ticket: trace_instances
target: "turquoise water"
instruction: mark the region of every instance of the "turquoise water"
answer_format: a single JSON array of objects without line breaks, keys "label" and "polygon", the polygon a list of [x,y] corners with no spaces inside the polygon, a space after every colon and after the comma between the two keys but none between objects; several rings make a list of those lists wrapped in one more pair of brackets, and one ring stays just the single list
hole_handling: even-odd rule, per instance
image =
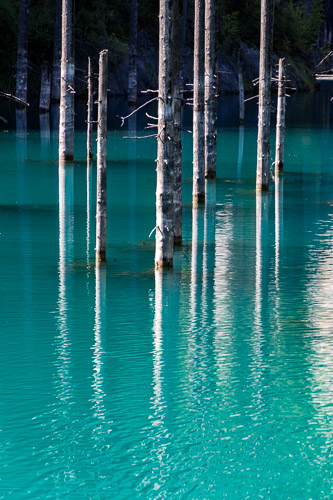
[{"label": "turquoise water", "polygon": [[[0,378],[0,498],[183,499],[319,499],[333,497],[333,150],[332,106],[327,99],[327,88],[322,94],[293,96],[289,103],[285,174],[262,197],[255,194],[256,130],[251,115],[244,130],[233,125],[238,100],[226,98],[224,122],[219,132],[217,181],[207,184],[207,206],[191,210],[191,135],[184,135],[184,245],[175,251],[174,270],[167,273],[154,273],[154,242],[148,236],[154,226],[155,166],[156,145],[153,139],[135,141],[122,138],[129,132],[110,129],[108,152],[108,264],[96,269],[94,265],[95,199],[95,163],[87,167],[85,160],[85,133],[76,132],[76,162],[63,168],[57,166],[57,133],[29,128],[27,136],[0,129],[0,291],[1,295]],[[313,114],[319,102],[325,113]]]}]

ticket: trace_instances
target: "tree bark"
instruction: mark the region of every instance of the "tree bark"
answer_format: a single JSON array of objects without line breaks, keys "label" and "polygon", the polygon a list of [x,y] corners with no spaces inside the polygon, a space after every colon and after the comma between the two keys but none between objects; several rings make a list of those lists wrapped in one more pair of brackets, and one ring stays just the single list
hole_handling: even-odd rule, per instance
[{"label": "tree bark", "polygon": [[172,21],[172,61],[173,92],[174,120],[174,241],[175,245],[181,245],[182,241],[182,154],[181,131],[181,108],[180,85],[180,38],[179,5],[179,0],[174,0],[174,13]]},{"label": "tree bark", "polygon": [[173,0],[160,0],[159,25],[159,91],[158,114],[158,134],[157,167],[156,210],[155,255],[155,268],[168,268],[173,267],[174,221],[174,141],[174,122],[173,87],[174,81],[172,75],[172,38]]},{"label": "tree bark", "polygon": [[44,62],[42,67],[41,80],[41,85],[39,105],[39,110],[42,112],[48,112],[50,107],[50,88],[51,84],[49,67],[47,62]]},{"label": "tree bark", "polygon": [[61,67],[61,81],[60,104],[59,139],[59,159],[64,161],[73,160],[74,156],[74,61],[73,38],[73,0],[62,0],[62,34]]},{"label": "tree bark", "polygon": [[60,99],[60,77],[61,55],[61,27],[62,23],[61,19],[62,15],[62,0],[56,0],[56,8],[55,27],[54,40],[53,63],[52,71],[51,90],[51,100],[58,102]]},{"label": "tree bark", "polygon": [[96,262],[102,262],[106,261],[106,242],[107,220],[106,198],[107,192],[107,181],[106,177],[107,173],[106,167],[107,163],[107,98],[108,76],[108,51],[104,50],[100,52],[99,61],[99,75],[98,98],[98,126],[97,149],[97,192],[96,215]]},{"label": "tree bark", "polygon": [[217,131],[217,68],[216,30],[217,12],[217,7],[216,0],[205,0],[205,89],[205,176],[207,178],[216,178],[216,153]]},{"label": "tree bark", "polygon": [[270,146],[270,119],[271,97],[272,38],[273,36],[273,10],[274,0],[261,0],[261,20],[260,43],[259,81],[259,100],[258,123],[257,165],[256,180],[256,189],[260,191],[263,190],[268,190],[269,186]]},{"label": "tree bark", "polygon": [[245,111],[244,92],[243,71],[242,63],[241,59],[241,55],[239,53],[238,64],[238,76],[239,96],[239,120],[241,126],[245,123]]},{"label": "tree bark", "polygon": [[20,99],[25,102],[27,102],[27,91],[28,69],[28,24],[29,14],[30,0],[20,0],[19,16],[18,33],[17,56],[16,86],[16,97]]},{"label": "tree bark", "polygon": [[185,49],[187,21],[188,0],[182,0],[182,14],[181,18],[180,39],[180,58],[181,62],[180,69],[180,88],[181,94],[183,97],[183,92],[185,88],[185,77],[184,73],[185,61]]},{"label": "tree bark", "polygon": [[89,159],[93,158],[92,143],[93,121],[93,79],[91,61],[90,57],[88,57],[88,73],[87,84],[88,82],[87,89],[88,94],[87,109],[87,158]]},{"label": "tree bark", "polygon": [[205,199],[205,148],[204,115],[204,52],[202,49],[204,46],[204,17],[205,13],[204,6],[204,0],[195,0],[194,38],[194,65],[193,98],[193,187],[192,196],[194,204],[204,203]]},{"label": "tree bark", "polygon": [[285,91],[285,68],[284,59],[280,58],[279,61],[278,91],[277,115],[276,134],[276,141],[275,164],[275,172],[283,171],[284,165],[284,148],[285,126],[285,106],[286,102]]},{"label": "tree bark", "polygon": [[130,5],[130,36],[129,59],[129,66],[128,89],[128,103],[132,105],[136,104],[137,96],[137,42],[138,20],[138,0],[131,0]]}]

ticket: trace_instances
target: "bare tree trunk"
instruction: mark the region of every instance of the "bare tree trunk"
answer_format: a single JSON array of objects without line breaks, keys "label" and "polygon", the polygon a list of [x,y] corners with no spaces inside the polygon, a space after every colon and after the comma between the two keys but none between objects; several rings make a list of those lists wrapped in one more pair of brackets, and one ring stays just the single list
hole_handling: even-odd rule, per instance
[{"label": "bare tree trunk", "polygon": [[42,67],[41,80],[40,98],[39,105],[39,110],[43,112],[48,112],[50,107],[50,85],[51,87],[50,74],[49,68],[47,62],[44,62]]},{"label": "bare tree trunk", "polygon": [[217,131],[217,68],[216,26],[217,20],[217,7],[216,0],[205,0],[205,77],[205,94],[204,98],[205,102],[205,178],[216,178],[216,153]]},{"label": "bare tree trunk", "polygon": [[138,19],[138,0],[131,0],[130,5],[130,36],[129,59],[129,66],[128,89],[128,103],[132,105],[136,104],[137,96],[137,41]]},{"label": "bare tree trunk", "polygon": [[276,142],[275,165],[275,172],[283,171],[284,163],[284,148],[285,126],[285,107],[286,103],[285,90],[285,70],[284,59],[280,58],[279,61],[278,91],[277,115],[276,134]]},{"label": "bare tree trunk", "polygon": [[73,160],[74,156],[74,67],[73,32],[73,0],[62,0],[62,40],[61,63],[61,82],[60,105],[59,140],[59,159],[64,161]]},{"label": "bare tree trunk", "polygon": [[98,126],[97,149],[97,192],[96,215],[96,261],[101,262],[106,261],[106,237],[107,225],[106,190],[107,172],[106,168],[107,162],[107,98],[108,76],[108,51],[104,50],[100,52],[99,61],[99,75],[98,98]]},{"label": "bare tree trunk", "polygon": [[193,188],[192,195],[194,204],[204,203],[205,197],[205,148],[204,115],[204,52],[202,49],[204,46],[204,0],[195,0],[194,40],[194,59],[193,104]]},{"label": "bare tree trunk", "polygon": [[183,6],[181,19],[180,38],[180,58],[181,62],[180,69],[180,85],[181,95],[183,95],[183,91],[185,87],[185,82],[184,84],[185,77],[184,77],[185,55],[185,50],[186,34],[187,20],[188,0],[183,0],[182,2],[182,6]]},{"label": "bare tree trunk", "polygon": [[245,122],[245,111],[244,92],[243,71],[242,63],[241,59],[241,55],[239,53],[238,64],[238,76],[239,96],[239,119],[240,125],[244,124]]},{"label": "bare tree trunk", "polygon": [[172,61],[172,53],[171,51],[172,39],[173,0],[160,0],[159,25],[159,92],[158,115],[158,135],[157,168],[156,207],[155,268],[167,268],[173,267],[174,221],[174,206],[173,202],[174,196],[173,192],[174,188],[174,120]]},{"label": "bare tree trunk", "polygon": [[256,190],[268,190],[269,186],[270,146],[270,119],[271,97],[271,67],[273,27],[273,10],[274,0],[261,0],[261,21],[260,44],[259,82],[259,101],[258,124],[257,164],[256,185]]},{"label": "bare tree trunk", "polygon": [[61,22],[62,12],[62,0],[56,0],[56,10],[55,27],[54,40],[53,63],[52,71],[51,92],[51,101],[60,101],[60,77],[61,55],[61,28],[62,20]]},{"label": "bare tree trunk", "polygon": [[179,0],[174,0],[174,13],[172,21],[172,76],[174,80],[173,85],[174,127],[174,243],[177,245],[181,245],[182,241],[182,154],[181,131],[181,108],[180,85],[180,33],[179,10]]},{"label": "bare tree trunk", "polygon": [[91,62],[91,58],[88,56],[88,73],[87,84],[88,82],[87,89],[88,93],[87,110],[87,158],[89,159],[93,158],[92,143],[93,119],[93,79]]},{"label": "bare tree trunk", "polygon": [[30,0],[20,0],[20,2],[18,32],[17,57],[16,86],[16,97],[20,99],[25,102],[27,102],[27,90],[28,68],[28,22],[29,14]]}]

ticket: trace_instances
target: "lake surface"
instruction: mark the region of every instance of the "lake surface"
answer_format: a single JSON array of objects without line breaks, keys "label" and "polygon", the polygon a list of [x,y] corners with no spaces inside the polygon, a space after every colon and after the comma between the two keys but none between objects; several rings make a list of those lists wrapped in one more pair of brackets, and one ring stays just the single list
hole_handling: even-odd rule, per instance
[{"label": "lake surface", "polygon": [[[155,224],[156,141],[123,139],[134,131],[119,129],[114,107],[127,112],[120,101],[112,101],[108,149],[108,265],[94,268],[96,165],[86,165],[83,124],[75,136],[77,162],[60,168],[57,161],[58,133],[46,126],[39,132],[38,118],[28,118],[28,134],[18,133],[1,123],[0,140],[0,312],[0,498],[143,499],[328,499],[333,497],[333,107],[333,85],[326,84],[319,93],[293,95],[288,102],[285,161],[285,172],[262,197],[255,193],[256,140],[255,102],[249,102],[246,128],[237,127],[237,96],[221,98],[217,180],[207,183],[207,205],[191,210],[191,135],[184,133],[183,170],[183,246],[175,250],[173,271],[154,273],[154,240],[148,236]],[[137,116],[137,135],[143,135],[143,118]],[[184,124],[190,123],[190,111],[185,111]]]}]

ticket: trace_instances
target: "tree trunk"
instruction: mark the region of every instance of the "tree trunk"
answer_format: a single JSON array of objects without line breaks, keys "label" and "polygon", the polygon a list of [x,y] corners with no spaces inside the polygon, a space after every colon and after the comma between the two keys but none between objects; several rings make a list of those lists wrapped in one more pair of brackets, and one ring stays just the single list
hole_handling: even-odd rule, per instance
[{"label": "tree trunk", "polygon": [[188,4],[188,0],[182,0],[182,6],[183,6],[181,19],[180,38],[180,58],[181,62],[180,69],[180,90],[182,95],[185,88],[185,77],[184,73],[185,61],[185,46],[186,38],[187,18]]},{"label": "tree trunk", "polygon": [[205,103],[205,178],[216,178],[216,153],[217,131],[217,63],[216,32],[217,10],[216,0],[206,0],[205,5],[205,97],[204,95]]},{"label": "tree trunk", "polygon": [[19,16],[18,33],[17,56],[16,86],[16,97],[27,103],[27,89],[28,67],[28,22],[29,14],[30,0],[20,0]]},{"label": "tree trunk", "polygon": [[51,87],[50,74],[48,64],[47,62],[44,62],[42,67],[41,82],[40,98],[39,105],[39,110],[42,112],[48,112],[50,107],[50,85]]},{"label": "tree trunk", "polygon": [[259,81],[259,100],[258,123],[257,165],[256,180],[256,190],[268,190],[269,186],[270,146],[270,119],[271,97],[271,69],[273,26],[273,10],[274,0],[261,0],[261,20],[260,43]]},{"label": "tree trunk", "polygon": [[240,125],[244,124],[245,122],[245,113],[244,92],[243,71],[241,57],[239,54],[238,65],[238,76],[239,96],[239,119]]},{"label": "tree trunk", "polygon": [[179,11],[179,0],[174,0],[174,13],[172,21],[172,76],[174,80],[173,85],[174,125],[174,243],[177,245],[181,245],[182,241],[182,154],[181,131],[181,108],[180,85],[180,34]]},{"label": "tree trunk", "polygon": [[128,103],[132,105],[136,104],[137,96],[137,42],[138,20],[138,0],[131,0],[130,7],[130,36],[129,59],[129,66],[128,89]]},{"label": "tree trunk", "polygon": [[276,134],[276,142],[275,165],[275,172],[283,171],[284,163],[284,147],[285,125],[285,106],[286,102],[285,91],[285,70],[284,59],[280,58],[279,61],[278,91],[277,115]]},{"label": "tree trunk", "polygon": [[56,8],[55,27],[54,40],[53,63],[52,71],[51,92],[51,100],[58,102],[60,99],[60,76],[61,54],[61,43],[62,5],[62,0],[56,0]]},{"label": "tree trunk", "polygon": [[92,73],[91,60],[88,56],[88,75],[87,84],[88,82],[87,89],[88,93],[87,110],[87,158],[89,159],[93,158],[92,143],[93,119],[93,77]]},{"label": "tree trunk", "polygon": [[173,192],[174,188],[174,113],[173,97],[172,54],[171,48],[172,40],[173,0],[160,0],[159,25],[159,91],[158,114],[158,136],[157,169],[156,207],[155,268],[167,268],[173,267],[174,221],[174,206],[173,202],[174,196]]},{"label": "tree trunk", "polygon": [[99,61],[99,75],[98,98],[98,126],[97,149],[97,192],[96,215],[96,261],[101,262],[106,261],[106,232],[107,228],[106,189],[106,178],[107,172],[106,168],[107,162],[107,98],[108,76],[108,51],[104,50],[100,52]]},{"label": "tree trunk", "polygon": [[60,105],[59,140],[59,159],[64,161],[73,160],[74,156],[74,61],[73,38],[73,0],[62,0],[62,35],[61,68],[61,82]]},{"label": "tree trunk", "polygon": [[193,109],[193,188],[192,195],[194,204],[204,203],[205,197],[205,146],[204,123],[204,51],[202,50],[204,46],[204,0],[195,0],[194,40],[194,64]]}]

